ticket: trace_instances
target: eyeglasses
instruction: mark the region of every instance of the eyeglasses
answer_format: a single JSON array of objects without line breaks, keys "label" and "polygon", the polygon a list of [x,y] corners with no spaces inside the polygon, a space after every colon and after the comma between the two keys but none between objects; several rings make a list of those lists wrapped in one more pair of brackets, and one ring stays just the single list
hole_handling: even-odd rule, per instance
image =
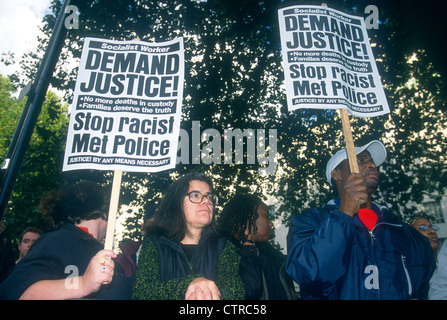
[{"label": "eyeglasses", "polygon": [[438,226],[434,225],[430,225],[428,226],[424,224],[422,224],[418,226],[418,228],[424,231],[426,231],[430,229],[430,228],[435,231],[439,231],[441,229]]},{"label": "eyeglasses", "polygon": [[216,205],[218,202],[218,198],[216,195],[209,193],[208,193],[204,195],[201,193],[197,191],[193,191],[186,194],[189,198],[189,200],[193,203],[201,203],[205,197],[207,199],[209,204]]}]

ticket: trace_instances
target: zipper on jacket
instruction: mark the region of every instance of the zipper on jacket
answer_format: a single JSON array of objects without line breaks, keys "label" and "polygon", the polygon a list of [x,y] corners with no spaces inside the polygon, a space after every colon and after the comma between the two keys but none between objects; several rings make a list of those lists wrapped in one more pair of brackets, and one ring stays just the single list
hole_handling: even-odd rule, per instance
[{"label": "zipper on jacket", "polygon": [[[378,299],[381,300],[380,286],[380,282],[379,269],[377,265],[377,261],[375,243],[375,236],[373,232],[377,226],[382,225],[387,225],[397,227],[402,227],[402,225],[401,224],[397,224],[386,222],[379,222],[374,226],[372,230],[368,230],[371,240],[373,254],[374,264],[377,270],[379,284],[378,293]],[[411,289],[411,285],[409,277],[409,275],[405,266],[404,264],[404,269],[407,276],[407,278],[409,285],[409,292]],[[403,259],[406,257],[401,256],[402,258],[402,264],[404,261]]]},{"label": "zipper on jacket", "polygon": [[402,255],[401,254],[401,259],[404,270],[407,279],[408,289],[408,293],[410,297],[412,294],[412,285],[410,277],[407,269],[406,266],[405,261],[406,263],[406,257]]},{"label": "zipper on jacket", "polygon": [[370,235],[372,250],[374,265],[377,271],[377,275],[378,287],[377,291],[378,295],[378,300],[381,300],[380,287],[380,280],[379,269],[377,265],[376,251],[375,246],[375,237],[373,233],[375,226],[372,230],[368,231]]}]

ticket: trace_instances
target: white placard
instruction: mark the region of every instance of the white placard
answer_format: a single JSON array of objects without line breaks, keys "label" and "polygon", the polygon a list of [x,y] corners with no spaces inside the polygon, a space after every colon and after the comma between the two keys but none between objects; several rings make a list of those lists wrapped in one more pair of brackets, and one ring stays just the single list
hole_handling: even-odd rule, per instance
[{"label": "white placard", "polygon": [[117,170],[132,172],[156,172],[174,168],[176,164],[177,149],[181,117],[184,75],[184,50],[182,38],[160,43],[151,43],[140,41],[116,41],[93,38],[85,38],[75,90],[69,125],[63,171],[82,169]]},{"label": "white placard", "polygon": [[372,117],[389,113],[389,108],[374,58],[363,18],[351,15],[321,6],[292,6],[278,10],[288,110],[292,111],[301,108],[332,109],[346,108],[350,114],[361,117]]}]

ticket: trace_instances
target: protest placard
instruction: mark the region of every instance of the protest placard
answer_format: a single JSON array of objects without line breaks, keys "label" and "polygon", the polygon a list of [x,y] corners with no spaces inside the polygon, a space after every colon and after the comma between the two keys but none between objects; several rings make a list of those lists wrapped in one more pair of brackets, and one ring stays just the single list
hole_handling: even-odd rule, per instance
[{"label": "protest placard", "polygon": [[302,5],[283,8],[278,11],[288,110],[292,111],[301,108],[330,109],[347,109],[350,114],[361,117],[372,117],[389,113],[389,108],[374,58],[363,18],[347,14],[327,7]]},{"label": "protest placard", "polygon": [[106,249],[112,250],[117,209],[123,171],[134,172],[156,172],[174,168],[176,164],[182,105],[184,73],[184,51],[182,38],[160,43],[148,43],[137,40],[129,41],[117,41],[94,38],[85,38],[79,67],[69,124],[63,167],[63,171],[83,169],[113,170],[114,174],[108,218],[108,223],[105,244]]},{"label": "protest placard", "polygon": [[119,170],[131,172],[156,172],[170,169],[175,167],[182,106],[184,71],[184,51],[182,38],[160,43],[151,43],[139,41],[116,41],[86,37],[81,57],[70,118],[64,162],[63,171],[82,169],[111,170]]}]

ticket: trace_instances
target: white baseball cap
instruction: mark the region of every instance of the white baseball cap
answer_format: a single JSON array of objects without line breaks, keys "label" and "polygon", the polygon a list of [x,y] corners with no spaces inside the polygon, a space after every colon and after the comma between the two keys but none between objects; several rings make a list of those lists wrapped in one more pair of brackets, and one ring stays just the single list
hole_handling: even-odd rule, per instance
[{"label": "white baseball cap", "polygon": [[[374,140],[363,146],[359,147],[355,147],[356,156],[364,151],[368,151],[376,166],[379,166],[385,161],[387,154],[385,146],[378,140]],[[328,162],[326,168],[326,174],[327,180],[331,186],[332,185],[331,180],[331,173],[340,163],[348,158],[346,149],[341,149],[334,154]]]}]

